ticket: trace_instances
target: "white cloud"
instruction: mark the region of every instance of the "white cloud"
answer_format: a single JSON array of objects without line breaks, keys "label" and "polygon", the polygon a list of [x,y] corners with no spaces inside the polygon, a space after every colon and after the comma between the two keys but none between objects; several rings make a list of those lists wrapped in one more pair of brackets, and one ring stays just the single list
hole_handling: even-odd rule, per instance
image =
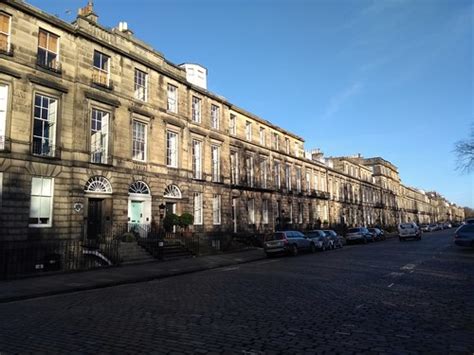
[{"label": "white cloud", "polygon": [[360,93],[363,87],[363,82],[355,82],[343,90],[332,97],[330,101],[328,106],[322,115],[322,119],[325,120],[329,118],[339,111],[344,104],[351,98],[356,95]]}]

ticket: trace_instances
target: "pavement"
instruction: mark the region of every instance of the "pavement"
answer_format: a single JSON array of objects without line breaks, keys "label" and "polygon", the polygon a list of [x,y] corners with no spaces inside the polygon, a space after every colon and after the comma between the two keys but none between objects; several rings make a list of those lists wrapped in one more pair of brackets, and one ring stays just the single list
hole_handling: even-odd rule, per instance
[{"label": "pavement", "polygon": [[233,253],[180,259],[169,261],[159,261],[140,264],[105,268],[79,272],[45,275],[37,277],[20,279],[0,282],[0,303],[3,303],[34,298],[109,287],[127,284],[143,282],[218,268],[256,261],[266,257],[262,249],[252,249]]}]

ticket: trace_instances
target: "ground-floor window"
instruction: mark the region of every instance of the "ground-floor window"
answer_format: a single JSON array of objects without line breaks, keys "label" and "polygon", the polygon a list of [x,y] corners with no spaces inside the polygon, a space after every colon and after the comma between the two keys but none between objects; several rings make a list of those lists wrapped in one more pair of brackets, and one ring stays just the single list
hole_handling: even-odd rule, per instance
[{"label": "ground-floor window", "polygon": [[221,223],[221,195],[219,195],[215,194],[214,196],[213,194],[213,224],[216,225],[220,225]]},{"label": "ground-floor window", "polygon": [[194,224],[197,225],[202,225],[203,223],[202,204],[202,193],[195,193],[194,196]]},{"label": "ground-floor window", "polygon": [[268,199],[267,201],[266,199],[262,201],[262,224],[267,224],[269,223],[268,216]]},{"label": "ground-floor window", "polygon": [[54,181],[52,178],[38,177],[32,177],[31,200],[29,218],[29,227],[48,227],[52,225],[52,213],[53,193]]},{"label": "ground-floor window", "polygon": [[248,207],[247,205],[248,211],[248,223],[251,224],[255,224],[255,200],[253,199],[249,199],[247,203],[248,203]]}]

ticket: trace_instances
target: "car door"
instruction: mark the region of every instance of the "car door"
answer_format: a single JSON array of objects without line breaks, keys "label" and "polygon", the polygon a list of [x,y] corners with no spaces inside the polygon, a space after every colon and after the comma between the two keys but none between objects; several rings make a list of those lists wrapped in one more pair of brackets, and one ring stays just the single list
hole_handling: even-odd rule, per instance
[{"label": "car door", "polygon": [[295,231],[293,232],[292,232],[294,240],[297,241],[298,248],[304,249],[309,248],[310,243],[310,239],[308,238],[303,234],[299,232]]}]

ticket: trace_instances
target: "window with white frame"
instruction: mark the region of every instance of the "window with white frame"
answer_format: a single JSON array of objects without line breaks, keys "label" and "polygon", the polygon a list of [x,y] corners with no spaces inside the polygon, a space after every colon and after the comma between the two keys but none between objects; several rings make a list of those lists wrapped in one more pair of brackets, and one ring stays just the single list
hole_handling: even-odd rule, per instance
[{"label": "window with white frame", "polygon": [[252,122],[248,121],[246,121],[245,131],[246,133],[246,140],[248,141],[252,141]]},{"label": "window with white frame", "polygon": [[268,210],[269,202],[267,199],[263,199],[265,200],[262,200],[262,224],[268,224],[269,222],[269,217]]},{"label": "window with white frame", "polygon": [[306,173],[306,185],[307,193],[310,193],[311,191],[311,175],[310,171],[307,170]]},{"label": "window with white frame", "polygon": [[247,203],[248,215],[248,224],[255,224],[255,199],[251,198],[253,199],[249,199]]},{"label": "window with white frame", "polygon": [[0,83],[0,150],[4,150],[5,149],[6,137],[6,124],[7,116],[8,102],[8,98],[9,86],[4,84]]},{"label": "window with white frame", "polygon": [[276,190],[281,188],[281,175],[280,164],[278,161],[274,161],[274,182]]},{"label": "window with white frame", "polygon": [[109,125],[110,113],[99,109],[93,108],[91,118],[91,144],[90,148],[91,156],[91,163],[97,163],[106,164],[108,161],[108,145]]},{"label": "window with white frame", "polygon": [[285,167],[285,186],[290,192],[291,190],[291,166],[287,164]]},{"label": "window with white frame", "polygon": [[265,129],[264,127],[260,127],[259,136],[260,143],[262,146],[266,146],[266,138]]},{"label": "window with white frame", "polygon": [[32,153],[36,155],[47,156],[55,156],[56,127],[58,106],[58,99],[40,94],[35,94],[34,103],[33,141],[32,148]]},{"label": "window with white frame", "polygon": [[302,190],[302,186],[301,179],[302,181],[301,167],[296,167],[296,189],[299,194]]},{"label": "window with white frame", "polygon": [[2,200],[3,188],[3,172],[0,172],[0,208],[2,207],[2,203],[3,199]]},{"label": "window with white frame", "polygon": [[299,202],[298,205],[298,223],[301,224],[303,223],[303,217],[304,207],[303,203]]},{"label": "window with white frame", "polygon": [[214,129],[219,129],[220,127],[220,107],[212,104],[211,107],[211,127]]},{"label": "window with white frame", "polygon": [[220,182],[220,146],[216,145],[211,145],[211,165],[212,181],[215,182]]},{"label": "window with white frame", "polygon": [[168,84],[167,89],[167,110],[171,112],[176,113],[178,112],[178,88],[172,84]]},{"label": "window with white frame", "polygon": [[289,219],[290,219],[289,223],[293,223],[294,220],[293,215],[293,203],[291,202],[289,202]]},{"label": "window with white frame", "polygon": [[263,159],[260,163],[260,183],[262,188],[267,188],[268,170],[268,163],[267,159]]},{"label": "window with white frame", "polygon": [[246,172],[247,182],[248,186],[253,187],[254,185],[254,161],[253,156],[247,156],[246,159]]},{"label": "window with white frame", "polygon": [[10,38],[11,16],[7,15],[6,13],[0,12],[0,52],[6,52],[6,53],[10,52]]},{"label": "window with white frame", "polygon": [[93,74],[92,78],[95,83],[105,86],[109,86],[110,61],[110,57],[100,52],[95,50],[93,60]]},{"label": "window with white frame", "polygon": [[147,101],[147,93],[148,77],[147,73],[144,72],[138,69],[135,69],[134,83],[135,97],[137,99],[143,101]]},{"label": "window with white frame", "polygon": [[197,97],[193,96],[192,99],[192,121],[198,123],[202,122],[201,121],[201,99]]},{"label": "window with white frame", "polygon": [[168,130],[167,133],[167,158],[166,162],[167,166],[175,168],[179,167],[178,166],[178,133]]},{"label": "window with white frame", "polygon": [[145,161],[146,159],[146,155],[147,133],[147,125],[144,123],[133,119],[132,130],[132,160]]},{"label": "window with white frame", "polygon": [[273,134],[272,148],[275,150],[279,150],[279,135],[276,133]]},{"label": "window with white frame", "polygon": [[230,114],[229,121],[229,134],[235,136],[236,134],[237,129],[236,126],[236,116],[234,114]]},{"label": "window with white frame", "polygon": [[235,185],[239,184],[239,167],[238,152],[234,151],[230,151],[231,179],[231,184]]},{"label": "window with white frame", "polygon": [[202,142],[198,140],[193,139],[192,142],[192,162],[193,178],[198,179],[202,179]]},{"label": "window with white frame", "polygon": [[29,217],[29,227],[48,227],[52,226],[52,215],[54,180],[53,178],[39,177],[33,177],[32,180],[31,197]]},{"label": "window with white frame", "polygon": [[290,154],[290,140],[287,138],[285,138],[285,148],[286,154]]},{"label": "window with white frame", "polygon": [[38,65],[46,68],[55,70],[59,69],[59,37],[47,31],[40,28],[38,38],[38,44],[37,61]]},{"label": "window with white frame", "polygon": [[298,142],[294,142],[294,153],[296,157],[299,157],[299,146]]},{"label": "window with white frame", "polygon": [[221,195],[217,194],[214,194],[213,197],[213,224],[216,225],[220,225],[221,223]]},{"label": "window with white frame", "polygon": [[202,193],[198,192],[199,193],[194,193],[193,199],[194,219],[194,225],[202,225],[203,223],[203,204]]}]

